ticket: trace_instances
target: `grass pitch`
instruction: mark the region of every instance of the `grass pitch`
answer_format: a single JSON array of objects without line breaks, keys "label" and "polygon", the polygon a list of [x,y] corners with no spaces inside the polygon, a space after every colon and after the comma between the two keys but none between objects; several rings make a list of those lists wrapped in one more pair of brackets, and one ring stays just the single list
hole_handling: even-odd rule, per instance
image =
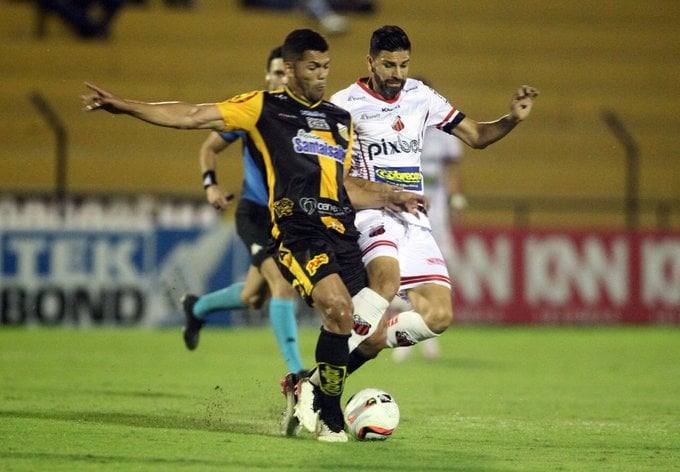
[{"label": "grass pitch", "polygon": [[[401,424],[387,442],[322,444],[306,434],[294,439],[279,436],[277,419],[284,402],[277,383],[285,370],[269,328],[204,329],[199,348],[192,353],[184,349],[179,330],[0,328],[0,470],[163,470],[291,470],[504,471],[587,470],[680,471],[680,330],[668,327],[545,328],[535,327],[453,327],[441,337],[442,356],[435,361],[425,361],[417,350],[407,362],[395,365],[388,351],[349,378],[344,397],[363,387],[380,387],[392,393],[401,408]],[[303,328],[299,336],[305,360],[311,365],[317,329]]]}]

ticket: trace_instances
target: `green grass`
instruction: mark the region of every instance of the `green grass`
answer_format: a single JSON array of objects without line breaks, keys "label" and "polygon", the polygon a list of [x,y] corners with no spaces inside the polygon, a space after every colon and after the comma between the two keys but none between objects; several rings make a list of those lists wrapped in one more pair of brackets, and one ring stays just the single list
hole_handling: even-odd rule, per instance
[{"label": "green grass", "polygon": [[[205,330],[196,352],[185,351],[178,330],[0,328],[0,470],[202,470],[262,470],[535,471],[558,470],[581,471],[665,471],[680,470],[680,330],[668,327],[536,328],[453,327],[441,338],[442,358],[428,362],[416,352],[410,361],[395,365],[388,351],[349,378],[345,396],[365,386],[381,387],[394,395],[401,409],[401,422],[393,437],[382,443],[321,444],[308,435],[293,439],[278,436],[278,415],[284,403],[277,383],[284,369],[269,328]],[[305,360],[311,364],[317,330],[305,327],[300,334]]]}]

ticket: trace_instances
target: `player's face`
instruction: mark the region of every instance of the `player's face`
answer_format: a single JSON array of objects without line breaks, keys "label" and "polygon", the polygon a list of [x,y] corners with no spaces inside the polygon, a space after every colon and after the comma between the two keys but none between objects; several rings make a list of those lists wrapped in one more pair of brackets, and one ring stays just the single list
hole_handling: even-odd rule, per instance
[{"label": "player's face", "polygon": [[289,81],[289,87],[294,94],[308,102],[315,103],[323,98],[327,84],[328,75],[330,68],[330,59],[328,51],[324,52],[308,50],[304,52],[302,59],[294,63],[286,63],[286,67]]},{"label": "player's face", "polygon": [[407,77],[410,60],[410,52],[405,50],[400,50],[396,51],[381,51],[376,57],[368,56],[368,61],[371,81],[374,91],[387,100],[393,99],[403,88]]},{"label": "player's face", "polygon": [[268,71],[265,78],[267,87],[269,91],[275,90],[280,88],[287,84],[288,80],[285,69],[284,63],[282,58],[275,58],[270,62]]}]

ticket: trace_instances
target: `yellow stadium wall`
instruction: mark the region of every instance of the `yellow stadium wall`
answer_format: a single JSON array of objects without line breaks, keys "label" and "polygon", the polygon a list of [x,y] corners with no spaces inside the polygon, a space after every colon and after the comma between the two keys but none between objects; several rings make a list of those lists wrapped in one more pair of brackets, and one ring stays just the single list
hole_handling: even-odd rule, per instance
[{"label": "yellow stadium wall", "polygon": [[[463,168],[466,189],[471,197],[620,198],[624,197],[625,167],[624,150],[601,119],[603,109],[613,109],[637,138],[641,153],[639,191],[640,198],[680,200],[680,165],[676,164],[680,147],[680,41],[677,31],[680,15],[676,2],[665,1],[487,1],[381,0],[376,15],[352,15],[350,34],[329,38],[333,60],[329,90],[338,90],[366,73],[365,56],[371,31],[384,24],[400,24],[410,35],[413,45],[411,75],[427,77],[453,104],[478,121],[494,119],[507,112],[511,93],[526,82],[542,90],[531,117],[506,139],[484,150],[466,150]],[[87,115],[80,110],[79,95],[86,92],[82,82],[90,81],[131,98],[150,100],[177,99],[190,102],[213,102],[262,85],[266,55],[292,28],[316,26],[308,19],[292,13],[241,9],[237,0],[196,0],[197,6],[190,11],[166,8],[160,0],[149,0],[148,6],[127,6],[115,21],[112,38],[105,42],[76,40],[56,18],[49,18],[47,38],[34,38],[35,16],[33,1],[0,1],[0,137],[0,192],[45,192],[54,188],[54,138],[27,97],[33,91],[40,91],[58,111],[69,131],[68,187],[70,191],[103,193],[140,192],[202,196],[197,150],[207,133],[156,128],[126,117],[100,113]],[[531,214],[531,225],[622,227],[624,215],[574,211],[563,213],[544,212]],[[220,162],[219,179],[228,189],[239,190],[241,169],[239,149],[230,149]],[[471,224],[512,225],[511,211],[481,212],[472,207],[467,216]],[[654,214],[641,215],[642,227],[655,226]],[[671,217],[671,227],[680,229],[680,215]]]}]

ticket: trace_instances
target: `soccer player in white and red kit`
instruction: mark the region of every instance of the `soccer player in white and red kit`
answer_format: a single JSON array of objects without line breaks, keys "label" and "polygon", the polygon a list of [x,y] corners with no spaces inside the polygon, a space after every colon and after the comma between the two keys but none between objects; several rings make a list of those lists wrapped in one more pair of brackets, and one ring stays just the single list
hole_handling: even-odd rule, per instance
[{"label": "soccer player in white and red kit", "polygon": [[[407,78],[411,51],[410,39],[399,26],[384,26],[373,33],[367,58],[370,74],[332,96],[331,101],[351,113],[354,123],[353,161],[350,176],[395,185],[414,192],[425,193],[421,161],[421,154],[425,130],[429,127],[435,127],[457,137],[472,148],[483,148],[502,138],[528,116],[538,92],[533,87],[523,86],[511,98],[510,113],[492,122],[478,122],[466,116],[441,95],[421,81]],[[424,208],[419,217],[403,212],[399,213],[386,209],[368,209],[357,212],[355,223],[360,232],[359,242],[368,274],[370,287],[387,300],[392,300],[399,291],[407,296],[413,308],[394,317],[387,324],[383,318],[377,330],[371,330],[354,352],[349,367],[350,373],[384,348],[409,345],[437,336],[447,329],[453,318],[450,280],[445,260],[433,237],[430,221]]]}]

